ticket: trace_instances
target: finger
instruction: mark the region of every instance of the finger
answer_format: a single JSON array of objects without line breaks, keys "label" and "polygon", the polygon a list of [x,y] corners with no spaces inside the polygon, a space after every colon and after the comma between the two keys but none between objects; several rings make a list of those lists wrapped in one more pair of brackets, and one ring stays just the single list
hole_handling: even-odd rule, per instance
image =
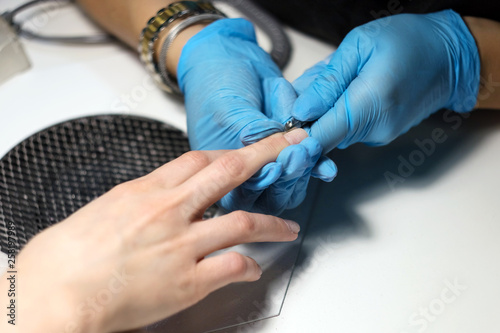
[{"label": "finger", "polygon": [[248,282],[258,280],[262,274],[262,271],[258,264],[251,258],[236,252],[228,252],[216,256],[203,259],[196,265],[196,274],[197,288],[200,292],[199,297],[200,300],[212,292],[234,282]]},{"label": "finger", "polygon": [[298,206],[305,199],[307,192],[308,184],[310,180],[311,176],[312,169],[316,166],[320,158],[321,158],[322,148],[318,141],[311,137],[310,137],[300,143],[306,148],[307,152],[307,166],[302,175],[298,179],[295,184],[293,188],[292,194],[286,207],[286,209],[292,209]]},{"label": "finger", "polygon": [[277,160],[283,164],[283,172],[280,178],[265,191],[264,191],[255,204],[255,211],[270,214],[277,215],[283,212],[288,206],[289,201],[294,191],[296,182],[304,173],[307,167],[308,158],[306,149],[301,145],[287,147],[280,155]]},{"label": "finger", "polygon": [[303,140],[308,135],[303,129],[297,129],[284,134],[280,132],[257,143],[238,150],[231,151],[223,155],[193,177],[182,184],[180,190],[186,198],[185,209],[192,212],[193,217],[197,216],[208,207],[214,203],[231,190],[241,184],[259,170],[263,165],[276,160],[276,158],[283,149],[292,144],[296,144]]},{"label": "finger", "polygon": [[275,120],[283,124],[284,124],[290,119],[292,108],[297,96],[291,83],[282,77],[273,77],[265,80],[263,84],[264,96],[264,104],[266,115]]},{"label": "finger", "polygon": [[219,157],[229,151],[227,150],[214,150],[212,151],[190,151],[182,155],[176,159],[160,167],[152,172],[147,176],[155,185],[159,185],[163,187],[169,188],[177,186],[182,183],[207,166]]},{"label": "finger", "polygon": [[[247,146],[251,144],[255,143],[273,134],[285,131],[284,130],[284,125],[278,122],[268,119],[259,119],[248,124],[242,129],[239,138],[243,145]],[[261,111],[255,111],[260,112]]]},{"label": "finger", "polygon": [[335,163],[329,158],[325,156],[321,156],[317,163],[314,167],[311,172],[311,176],[315,178],[319,179],[325,182],[331,182],[336,176],[338,172],[338,169]]},{"label": "finger", "polygon": [[[320,157],[322,149],[321,145],[314,138],[307,138],[298,145],[288,147],[280,153],[276,163],[269,163],[255,175],[244,183],[227,194],[219,201],[219,205],[228,211],[241,210],[277,215],[285,209],[295,207],[303,201],[312,170],[316,170],[314,176],[325,181],[332,181],[337,172],[336,165],[329,159],[325,157]],[[258,198],[265,192],[270,192],[265,194],[263,199]],[[275,166],[280,169],[274,170],[270,167]],[[283,169],[286,169],[286,174],[283,174]],[[292,164],[290,160],[297,162]],[[293,153],[294,157],[290,158]]]},{"label": "finger", "polygon": [[[194,121],[188,120],[188,132],[197,134],[189,137],[191,146],[198,150],[214,150],[227,149],[229,144],[239,139],[235,146],[229,148],[242,148],[244,144],[249,144],[260,140],[275,133],[282,132],[284,128],[282,124],[268,118],[261,112],[259,107],[246,104],[239,96],[243,93],[236,91],[230,93],[226,92],[225,96],[219,97],[225,100],[230,100],[233,102],[226,102],[222,105],[216,101],[210,101],[206,102],[206,107],[200,112],[206,115],[202,116]],[[228,129],[223,131],[214,130],[214,126],[207,126],[211,122],[216,122],[217,128],[224,129]],[[186,108],[191,107],[186,97]]]},{"label": "finger", "polygon": [[297,95],[301,95],[307,87],[311,85],[314,81],[321,73],[325,71],[326,67],[331,59],[331,54],[329,57],[317,63],[313,66],[308,69],[292,83]]},{"label": "finger", "polygon": [[311,124],[308,130],[310,136],[318,140],[323,148],[323,152],[327,153],[339,145],[343,148],[345,144],[350,141],[349,134],[359,130],[351,127],[353,126],[352,121],[348,115],[351,111],[349,108],[349,104],[347,97],[348,92],[347,92],[341,96],[333,108],[332,108],[318,119]]},{"label": "finger", "polygon": [[249,211],[253,211],[253,207],[257,199],[261,194],[267,188],[278,179],[282,171],[282,167],[281,163],[273,162],[264,166],[258,173],[248,180],[228,193],[219,201],[219,205],[223,208],[228,211],[242,210]]},{"label": "finger", "polygon": [[298,224],[292,221],[286,221],[280,218],[269,215],[258,214],[241,211],[236,211],[229,214],[200,223],[191,224],[191,229],[195,237],[197,254],[200,258],[218,250],[245,243],[262,242],[277,242],[292,241],[296,239],[300,228]]},{"label": "finger", "polygon": [[318,141],[313,138],[306,138],[298,145],[288,147],[279,155],[277,162],[283,163],[283,172],[279,179],[268,188],[259,198],[256,204],[257,211],[275,215],[279,214],[286,209],[290,209],[295,207],[302,202],[305,197],[311,171],[321,155],[322,148]]},{"label": "finger", "polygon": [[272,162],[267,164],[254,175],[240,186],[251,191],[257,191],[262,190],[266,188],[276,181],[280,176],[282,172],[283,168],[282,164],[278,162]]},{"label": "finger", "polygon": [[[264,112],[267,117],[277,122],[281,125],[280,131],[284,131],[284,125],[291,117],[291,112],[293,104],[297,97],[294,88],[287,80],[282,77],[268,77],[263,81],[264,103]],[[240,138],[244,145],[248,145],[256,142],[264,138],[265,132],[259,132],[254,129],[255,125],[253,126],[247,126],[240,136]],[[273,133],[269,133],[268,135],[278,132],[276,129]]]},{"label": "finger", "polygon": [[297,180],[291,195],[289,199],[285,208],[286,210],[295,208],[301,204],[304,200],[307,194],[307,190],[308,184],[311,178],[310,171],[306,172],[304,174]]},{"label": "finger", "polygon": [[359,57],[355,56],[355,51],[349,45],[350,42],[346,36],[346,39],[334,53],[330,62],[316,78],[302,93],[297,99],[294,105],[292,113],[295,118],[301,121],[312,121],[317,119],[333,107],[337,100],[347,88],[352,80],[358,75]]}]

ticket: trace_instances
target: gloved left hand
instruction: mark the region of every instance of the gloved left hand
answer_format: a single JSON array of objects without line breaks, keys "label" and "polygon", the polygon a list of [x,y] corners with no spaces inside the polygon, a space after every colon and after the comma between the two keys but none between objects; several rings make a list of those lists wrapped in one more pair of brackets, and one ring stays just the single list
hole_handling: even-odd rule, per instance
[{"label": "gloved left hand", "polygon": [[272,134],[283,130],[283,124],[270,119],[262,112],[265,92],[262,88],[262,82],[268,77],[282,77],[281,72],[268,53],[261,49],[257,43],[254,29],[251,23],[243,19],[221,19],[207,26],[190,39],[183,48],[179,61],[177,75],[179,86],[185,97],[189,141],[192,149],[197,150],[233,149],[244,147],[239,137],[244,130],[257,141]]}]

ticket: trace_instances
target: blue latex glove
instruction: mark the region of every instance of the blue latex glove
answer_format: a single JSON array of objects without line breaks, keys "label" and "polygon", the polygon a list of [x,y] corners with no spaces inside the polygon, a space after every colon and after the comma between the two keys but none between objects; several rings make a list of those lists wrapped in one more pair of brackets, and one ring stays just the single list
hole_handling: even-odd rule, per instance
[{"label": "blue latex glove", "polygon": [[[263,168],[262,171],[221,199],[220,205],[228,210],[232,210],[241,209],[256,212],[277,215],[287,209],[295,208],[303,201],[306,195],[306,191],[311,175],[313,168],[321,157],[322,147],[316,139],[310,137],[303,140],[300,144],[287,147],[279,155],[276,162],[268,165],[270,168]],[[329,159],[330,163],[322,164],[324,168],[328,168],[328,171],[324,172],[330,174],[332,180],[336,174],[336,167]]]},{"label": "blue latex glove", "polygon": [[[263,88],[265,92],[264,110],[263,111],[266,116],[283,124],[290,120],[292,109],[297,97],[294,87],[288,81],[281,77],[274,77],[272,78],[266,78],[263,83]],[[326,182],[331,182],[336,175],[337,171],[336,165],[331,160],[324,156],[321,156],[314,161],[310,160],[306,161],[307,165],[306,168],[311,172],[310,176],[321,179]],[[258,135],[253,135],[250,128],[242,131],[242,142],[246,145],[259,141]],[[292,173],[292,170],[287,171]]]},{"label": "blue latex glove", "polygon": [[[213,23],[191,38],[184,46],[178,66],[178,83],[185,96],[188,124],[188,135],[192,149],[233,149],[254,142],[284,129],[283,123],[290,117],[291,106],[290,102],[279,110],[287,110],[286,118],[282,122],[270,119],[264,109],[280,104],[268,102],[273,100],[273,88],[264,84],[267,80],[281,77],[281,73],[268,54],[257,45],[253,27],[248,21],[241,19],[223,19]],[[276,162],[267,165],[246,183],[220,201],[221,205],[228,210],[242,209],[276,214],[285,209],[294,207],[304,198],[308,180],[311,174],[325,180],[332,180],[336,173],[336,166],[313,150],[321,147],[318,142],[305,145],[290,147],[282,153]],[[278,192],[282,195],[270,195]],[[314,168],[319,159],[320,163]],[[282,191],[286,187],[288,191]]]},{"label": "blue latex glove", "polygon": [[[331,160],[322,155],[322,147],[316,139],[310,137],[303,140],[300,144],[287,147],[279,155],[276,162],[266,165],[259,173],[224,197],[220,202],[221,206],[228,210],[242,209],[250,211],[276,215],[287,209],[296,208],[305,198],[308,184],[311,176],[326,181],[331,181],[337,175],[337,167]],[[295,90],[289,82],[282,78],[267,78],[263,84],[266,98],[264,102],[264,112],[268,117],[283,123],[290,119],[291,109],[296,98]],[[243,130],[243,137],[252,140],[252,135],[245,135]]]},{"label": "blue latex glove", "polygon": [[282,77],[281,72],[268,53],[258,46],[252,24],[244,19],[221,19],[211,24],[189,39],[182,51],[178,66],[177,74],[179,86],[185,97],[189,141],[192,149],[199,150],[234,149],[243,147],[240,137],[242,130],[246,130],[247,135],[252,135],[257,141],[272,134],[283,130],[283,124],[268,118],[263,112],[264,91],[262,87],[263,80],[270,77]]},{"label": "blue latex glove", "polygon": [[480,60],[474,39],[460,16],[451,10],[447,10],[426,15],[404,14],[384,18],[370,22],[351,31],[331,57],[310,69],[294,82],[298,95],[292,113],[297,120],[312,121],[308,130],[311,136],[319,140],[326,152],[336,147],[343,148],[359,141],[371,145],[386,144],[422,121],[432,113],[442,108],[447,108],[460,112],[471,110],[475,105],[479,87]]}]

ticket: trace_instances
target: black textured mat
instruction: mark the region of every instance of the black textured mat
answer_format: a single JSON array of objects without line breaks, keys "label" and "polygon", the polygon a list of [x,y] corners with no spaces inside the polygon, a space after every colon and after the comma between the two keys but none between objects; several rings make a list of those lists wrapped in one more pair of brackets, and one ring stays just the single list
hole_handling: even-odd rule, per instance
[{"label": "black textured mat", "polygon": [[[53,126],[30,137],[19,144],[0,160],[0,250],[5,253],[12,248],[19,251],[26,242],[37,233],[49,226],[64,219],[78,209],[118,184],[141,176],[174,159],[189,150],[188,140],[182,132],[158,121],[133,116],[107,115],[76,119]],[[12,243],[8,243],[8,228],[13,229],[9,239]],[[216,209],[211,208],[206,215],[211,216]]]}]

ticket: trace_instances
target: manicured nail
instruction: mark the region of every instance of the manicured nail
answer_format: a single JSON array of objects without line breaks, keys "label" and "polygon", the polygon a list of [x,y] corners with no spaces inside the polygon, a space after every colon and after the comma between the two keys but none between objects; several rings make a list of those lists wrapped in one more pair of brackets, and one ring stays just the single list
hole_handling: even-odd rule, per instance
[{"label": "manicured nail", "polygon": [[255,273],[256,279],[254,280],[259,280],[261,277],[263,273],[263,271],[261,267],[259,266],[261,265],[256,264],[255,271],[256,275]]},{"label": "manicured nail", "polygon": [[292,233],[298,234],[300,230],[300,226],[296,222],[289,220],[284,220],[284,222],[285,222]]},{"label": "manicured nail", "polygon": [[298,144],[299,143],[304,139],[308,137],[308,135],[306,131],[302,129],[298,128],[299,129],[294,129],[288,132],[284,135],[285,139],[292,145]]}]

